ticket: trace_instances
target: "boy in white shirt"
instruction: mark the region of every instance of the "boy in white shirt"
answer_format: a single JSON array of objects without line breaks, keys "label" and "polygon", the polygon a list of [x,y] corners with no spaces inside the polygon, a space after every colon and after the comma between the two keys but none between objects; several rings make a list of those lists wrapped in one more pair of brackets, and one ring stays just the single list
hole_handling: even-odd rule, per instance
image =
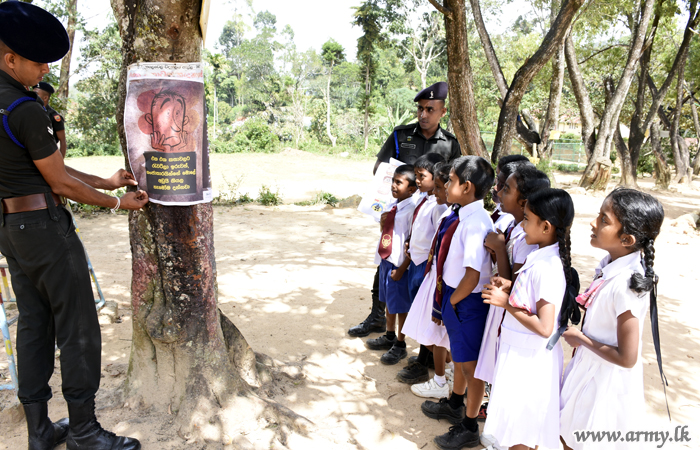
[{"label": "boy in white shirt", "polygon": [[[407,244],[408,255],[411,260],[408,271],[409,294],[412,304],[425,276],[427,262],[431,244],[440,218],[447,209],[446,205],[439,205],[433,191],[435,187],[433,172],[436,165],[445,162],[443,157],[436,153],[429,153],[418,158],[414,165],[418,192],[414,195],[416,206],[412,221],[410,238]],[[425,346],[421,344],[419,354],[415,361],[409,361],[408,365],[397,374],[397,380],[411,385],[427,381],[429,377],[428,367],[431,359],[431,351]]]},{"label": "boy in white shirt", "polygon": [[[379,293],[380,301],[386,303],[387,333],[376,339],[369,339],[366,343],[367,347],[374,350],[389,350],[380,359],[383,364],[391,365],[396,364],[407,355],[405,337],[401,332],[406,317],[411,305],[411,299],[408,290],[408,276],[406,272],[411,260],[405,255],[404,248],[405,243],[408,238],[415,208],[412,196],[416,191],[415,173],[413,165],[403,165],[396,168],[392,181],[392,196],[396,198],[396,202],[389,212],[382,215],[381,225],[382,230],[375,257],[375,264],[380,264],[379,285]],[[398,317],[398,336],[395,331]]]}]

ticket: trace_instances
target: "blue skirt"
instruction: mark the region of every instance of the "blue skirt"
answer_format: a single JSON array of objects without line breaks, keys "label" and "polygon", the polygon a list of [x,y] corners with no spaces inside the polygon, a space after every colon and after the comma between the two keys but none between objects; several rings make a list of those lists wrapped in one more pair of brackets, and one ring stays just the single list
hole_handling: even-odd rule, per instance
[{"label": "blue skirt", "polygon": [[409,283],[408,271],[404,272],[403,277],[398,281],[391,280],[391,271],[397,269],[394,265],[386,260],[382,260],[380,264],[379,295],[379,300],[386,303],[388,313],[393,314],[404,313],[408,313],[412,303],[408,287]]},{"label": "blue skirt", "polygon": [[425,269],[427,264],[427,260],[421,264],[417,266],[412,262],[411,262],[407,271],[408,279],[409,286],[408,286],[411,303],[414,300],[425,276]]},{"label": "blue skirt", "polygon": [[449,337],[452,357],[454,361],[460,363],[474,361],[478,359],[483,334],[490,305],[483,303],[481,293],[472,293],[460,302],[453,308],[449,300],[455,289],[443,283],[442,312],[442,319]]}]

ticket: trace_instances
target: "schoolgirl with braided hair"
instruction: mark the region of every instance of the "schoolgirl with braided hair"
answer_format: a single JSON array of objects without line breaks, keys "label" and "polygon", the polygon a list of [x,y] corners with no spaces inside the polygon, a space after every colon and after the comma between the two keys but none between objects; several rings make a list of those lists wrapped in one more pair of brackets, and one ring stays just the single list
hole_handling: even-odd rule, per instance
[{"label": "schoolgirl with braided hair", "polygon": [[[652,326],[652,332],[661,378],[665,381],[661,361],[656,300],[656,284],[658,279],[654,272],[654,244],[664,218],[663,206],[653,196],[633,189],[619,188],[611,192],[604,201],[595,220],[591,222],[591,245],[608,252],[596,269],[592,285],[576,299],[586,311],[582,329],[570,327],[564,332],[563,337],[575,349],[575,354],[565,373],[561,395],[561,436],[566,448],[578,450],[593,448],[594,444],[578,441],[574,432],[583,430],[621,432],[623,436],[639,427],[645,410],[641,348],[643,321],[649,307]],[[626,442],[615,443],[615,449],[639,448],[639,442]]]},{"label": "schoolgirl with braided hair", "polygon": [[[563,363],[563,351],[558,338],[560,319],[565,307],[576,300],[572,293],[578,290],[576,272],[571,268],[570,245],[570,229],[574,216],[573,202],[568,193],[559,189],[544,188],[528,196],[522,223],[527,245],[537,245],[537,249],[529,254],[518,274],[514,284],[502,277],[493,277],[482,293],[485,303],[505,308],[506,313],[501,326],[497,359],[484,433],[492,435],[501,446],[516,449],[543,447],[556,449],[559,445],[559,392]],[[550,341],[555,343],[548,347]]]}]

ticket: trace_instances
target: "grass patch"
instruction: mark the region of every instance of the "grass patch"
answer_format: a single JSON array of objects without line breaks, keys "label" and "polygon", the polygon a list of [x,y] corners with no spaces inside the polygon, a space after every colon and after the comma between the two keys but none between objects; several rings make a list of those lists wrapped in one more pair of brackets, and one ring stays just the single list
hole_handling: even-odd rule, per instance
[{"label": "grass patch", "polygon": [[320,192],[311,200],[302,201],[293,203],[298,206],[328,205],[336,207],[340,200],[336,198],[333,194],[326,192]]},{"label": "grass patch", "polygon": [[582,172],[584,168],[576,164],[565,164],[559,163],[554,165],[554,169],[561,172],[568,173],[578,173]]},{"label": "grass patch", "polygon": [[277,189],[273,192],[268,186],[262,185],[260,189],[259,194],[257,201],[261,204],[265,206],[277,206],[282,204],[282,196],[279,192],[279,189]]},{"label": "grass patch", "polygon": [[223,175],[224,182],[226,185],[226,189],[218,192],[220,193],[212,200],[213,205],[226,206],[232,206],[254,202],[255,200],[246,193],[239,195],[239,189],[243,180],[243,176],[237,177],[235,181],[230,181]]}]

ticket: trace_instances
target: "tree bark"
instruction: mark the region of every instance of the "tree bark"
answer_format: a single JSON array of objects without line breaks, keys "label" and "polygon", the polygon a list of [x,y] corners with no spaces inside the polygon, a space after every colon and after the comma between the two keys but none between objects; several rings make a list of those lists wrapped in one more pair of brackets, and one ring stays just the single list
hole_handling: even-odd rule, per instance
[{"label": "tree bark", "polygon": [[486,57],[488,63],[502,99],[505,98],[508,90],[508,84],[503,74],[500,64],[485,26],[481,12],[479,0],[470,0],[471,7],[477,31],[479,35]]},{"label": "tree bark", "polygon": [[679,129],[681,116],[684,103],[683,94],[683,90],[686,58],[681,63],[678,72],[678,78],[676,94],[676,108],[674,112],[670,132],[669,130],[674,157],[674,161],[676,168],[676,182],[690,184],[692,180],[692,168],[690,164],[690,156],[688,148],[684,138],[680,134]]},{"label": "tree bark", "polygon": [[595,117],[589,95],[582,76],[575,51],[574,44],[570,34],[565,41],[565,55],[568,72],[573,92],[579,108],[582,127],[582,140],[585,152],[588,160],[593,152],[596,140],[595,133]]},{"label": "tree bark", "polygon": [[516,120],[520,103],[531,80],[548,61],[562,44],[568,32],[575,13],[583,3],[583,0],[563,0],[561,9],[539,48],[517,71],[506,95],[499,117],[498,126],[494,140],[494,148],[491,156],[492,162],[496,163],[502,151],[509,151],[516,126]]},{"label": "tree bark", "polygon": [[455,135],[460,143],[462,153],[466,155],[476,155],[485,157],[487,152],[481,136],[479,127],[474,94],[473,79],[469,56],[466,22],[466,6],[464,0],[444,0],[443,4],[438,3],[437,0],[429,0],[432,5],[444,15],[446,38],[446,50],[448,62],[448,84],[450,104],[450,118]]},{"label": "tree bark", "polygon": [[655,156],[655,185],[663,189],[668,189],[671,182],[671,170],[664,154],[661,148],[660,133],[658,121],[654,120],[650,127],[650,135],[651,149]]},{"label": "tree bark", "polygon": [[[235,326],[217,308],[216,267],[213,239],[213,213],[211,203],[188,206],[166,206],[150,203],[140,211],[129,213],[130,239],[133,259],[132,274],[133,337],[128,374],[124,387],[125,405],[134,408],[150,408],[175,414],[174,427],[183,439],[197,438],[222,442],[240,427],[239,419],[246,414],[264,413],[271,406],[248,394],[266,379],[255,354]],[[124,130],[124,112],[127,67],[134,62],[200,62],[202,44],[199,26],[201,0],[185,0],[177,2],[166,0],[110,0],[120,29],[123,56],[117,112],[118,131],[122,149],[126,153],[126,138]],[[229,415],[219,414],[220,409],[239,407],[246,406],[233,423]]]},{"label": "tree bark", "polygon": [[653,10],[654,0],[641,0],[639,18],[635,25],[633,40],[625,67],[618,83],[611,101],[607,104],[599,124],[598,134],[593,152],[589,157],[588,163],[579,185],[585,188],[595,189],[601,187],[600,183],[595,183],[595,174],[599,158],[608,157],[614,132],[614,126],[618,121],[622,106],[629,90],[636,67],[641,55],[646,37],[646,33]]},{"label": "tree bark", "polygon": [[693,174],[696,175],[700,174],[700,122],[698,118],[698,114],[696,104],[694,98],[690,98],[690,105],[697,142],[696,145],[696,154],[694,158],[692,166]]},{"label": "tree bark", "polygon": [[70,69],[72,54],[74,46],[75,31],[77,16],[77,0],[68,0],[67,5],[68,19],[66,29],[68,34],[70,45],[68,52],[61,61],[61,65],[59,79],[59,86],[57,90],[57,96],[64,101],[69,96],[69,87]]}]

